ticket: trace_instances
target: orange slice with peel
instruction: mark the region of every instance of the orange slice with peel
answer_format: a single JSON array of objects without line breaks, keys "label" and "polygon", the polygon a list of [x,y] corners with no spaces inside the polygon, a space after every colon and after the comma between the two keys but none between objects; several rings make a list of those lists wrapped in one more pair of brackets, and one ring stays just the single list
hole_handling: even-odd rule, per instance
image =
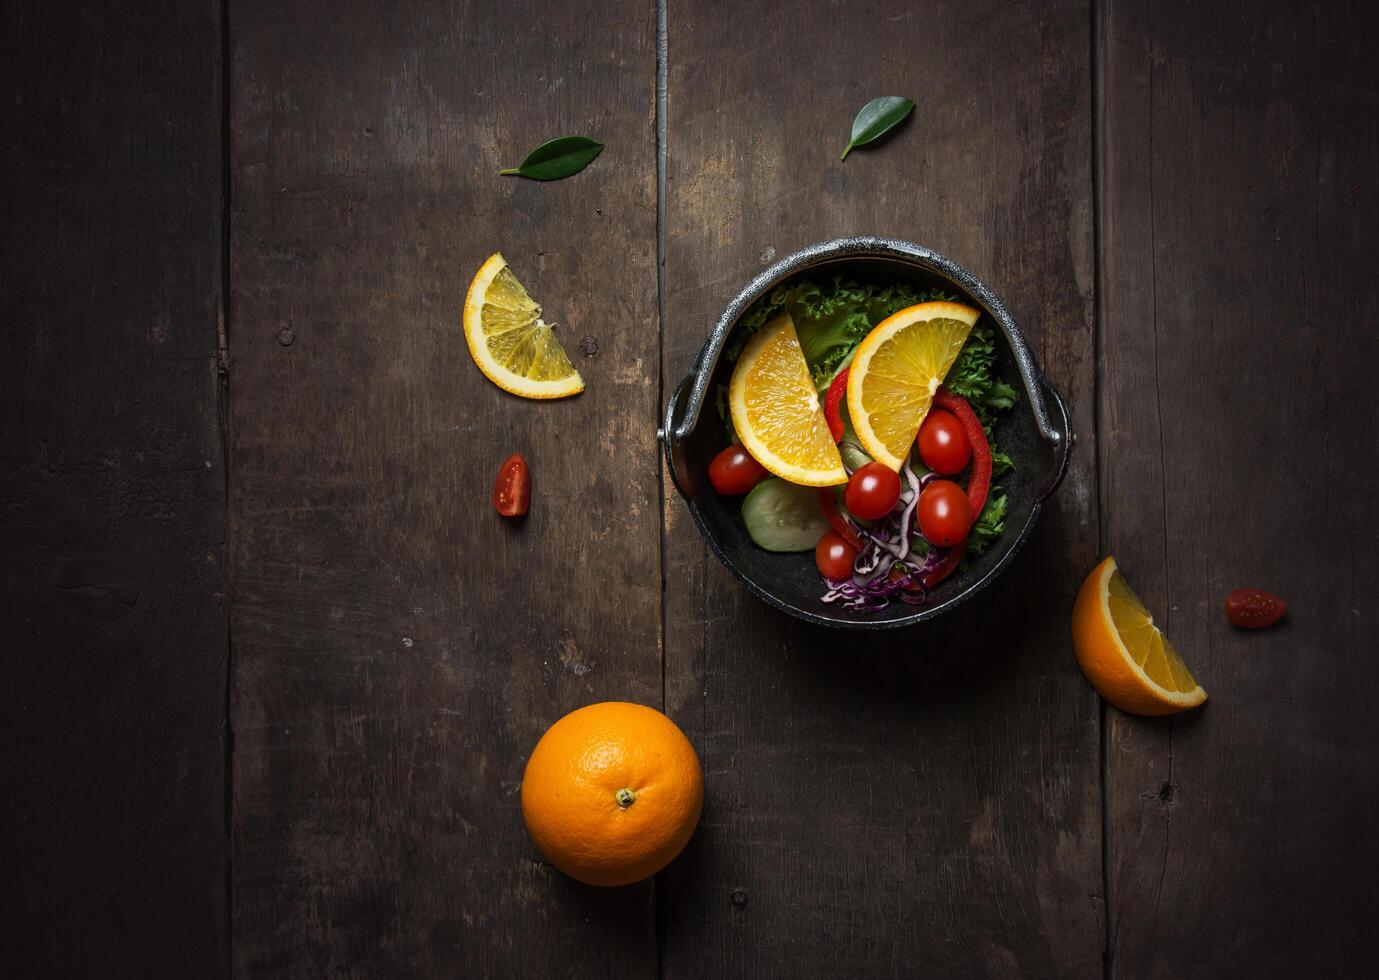
[{"label": "orange slice with peel", "polygon": [[729,387],[729,401],[734,428],[745,449],[768,471],[792,483],[808,486],[829,486],[846,482],[847,474],[827,424],[790,315],[785,312],[763,326],[744,348],[735,366]]},{"label": "orange slice with peel", "polygon": [[952,302],[927,302],[903,309],[879,323],[858,346],[851,363],[847,392],[848,411],[862,448],[874,458],[898,472],[909,453],[936,391],[957,358],[981,311]]},{"label": "orange slice with peel", "polygon": [[463,329],[471,355],[482,373],[502,389],[518,396],[534,399],[554,399],[576,394],[584,389],[583,379],[572,364],[550,325],[542,319],[542,309],[530,296],[499,253],[494,253],[473,277],[467,294],[463,314]]},{"label": "orange slice with peel", "polygon": [[1072,626],[1075,655],[1084,673],[1103,699],[1122,710],[1141,715],[1167,715],[1194,708],[1208,699],[1205,691],[1194,679],[1174,647],[1153,622],[1153,618],[1119,570],[1113,557],[1107,557],[1086,578],[1075,601]]}]

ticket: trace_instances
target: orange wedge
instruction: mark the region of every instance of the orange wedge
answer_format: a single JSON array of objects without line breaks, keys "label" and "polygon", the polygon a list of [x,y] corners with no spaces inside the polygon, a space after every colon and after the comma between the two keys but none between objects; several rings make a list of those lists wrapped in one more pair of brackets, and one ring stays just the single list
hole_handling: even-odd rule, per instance
[{"label": "orange wedge", "polygon": [[550,325],[542,319],[542,308],[529,296],[500,253],[494,253],[473,277],[467,294],[463,314],[463,329],[471,355],[482,373],[502,389],[518,396],[534,399],[554,399],[576,394],[584,389],[584,381],[572,364]]},{"label": "orange wedge", "polygon": [[829,486],[846,482],[847,476],[824,415],[790,315],[784,313],[767,323],[747,344],[735,365],[729,388],[729,401],[734,428],[745,449],[768,471],[792,483],[808,486]]},{"label": "orange wedge", "polygon": [[852,422],[863,449],[875,459],[898,471],[909,453],[936,392],[960,352],[981,311],[951,302],[928,302],[903,309],[879,323],[858,346],[851,365],[847,391],[847,403]]},{"label": "orange wedge", "polygon": [[1141,715],[1167,715],[1194,708],[1208,699],[1205,691],[1194,679],[1172,645],[1153,622],[1152,616],[1121,574],[1113,557],[1107,557],[1086,577],[1075,602],[1072,627],[1075,654],[1084,673],[1103,699],[1122,710]]}]

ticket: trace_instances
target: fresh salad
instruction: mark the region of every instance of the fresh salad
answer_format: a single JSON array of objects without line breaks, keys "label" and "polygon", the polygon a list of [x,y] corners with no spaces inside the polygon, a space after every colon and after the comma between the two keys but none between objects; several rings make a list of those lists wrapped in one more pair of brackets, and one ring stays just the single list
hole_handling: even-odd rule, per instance
[{"label": "fresh salad", "polygon": [[993,424],[1018,398],[1018,392],[996,376],[994,332],[977,311],[944,291],[858,282],[836,276],[828,281],[800,280],[777,288],[745,314],[725,356],[733,367],[731,382],[719,391],[719,407],[732,441],[709,465],[709,480],[720,496],[743,496],[740,514],[755,545],[774,552],[812,552],[821,581],[821,600],[860,612],[875,612],[895,601],[922,605],[927,592],[1003,534],[1007,497],[993,482],[1015,465],[994,443]]}]

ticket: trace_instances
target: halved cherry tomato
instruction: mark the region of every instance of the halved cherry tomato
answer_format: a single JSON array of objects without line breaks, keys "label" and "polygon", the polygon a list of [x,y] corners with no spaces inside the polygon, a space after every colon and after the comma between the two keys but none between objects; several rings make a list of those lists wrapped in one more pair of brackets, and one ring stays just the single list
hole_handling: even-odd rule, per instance
[{"label": "halved cherry tomato", "polygon": [[954,415],[942,409],[936,409],[929,412],[922,423],[917,441],[921,458],[927,467],[943,475],[959,474],[966,466],[971,456],[971,443],[962,425]]},{"label": "halved cherry tomato", "polygon": [[933,544],[945,547],[957,545],[966,538],[971,522],[971,513],[967,495],[958,484],[950,480],[938,479],[929,483],[921,493],[917,508],[917,515],[921,532]]},{"label": "halved cherry tomato", "polygon": [[847,579],[851,574],[858,552],[837,531],[828,531],[823,534],[816,546],[815,552],[816,566],[825,577],[832,581]]},{"label": "halved cherry tomato", "polygon": [[991,483],[992,467],[990,448],[978,417],[965,399],[940,387],[933,398],[934,406],[952,413],[959,421],[968,437],[972,454],[972,469],[967,491],[970,513],[974,519],[979,516],[985,504]]},{"label": "halved cherry tomato", "polygon": [[841,536],[855,549],[860,552],[863,546],[862,542],[853,529],[838,511],[834,487],[823,487],[818,489],[821,510],[827,520],[837,533]]},{"label": "halved cherry tomato", "polygon": [[851,369],[845,369],[835,377],[827,392],[825,400],[825,417],[833,439],[836,443],[842,440],[845,433],[845,427],[841,417],[841,405],[846,394],[848,377]]},{"label": "halved cherry tomato", "polygon": [[880,519],[889,513],[899,499],[901,488],[898,475],[881,462],[871,462],[857,469],[850,478],[845,493],[845,502],[849,511],[856,516],[868,520]]},{"label": "halved cherry tomato", "polygon": [[519,453],[512,453],[501,466],[492,492],[492,504],[499,514],[506,517],[518,517],[526,514],[529,508],[531,492],[531,478],[525,458]]},{"label": "halved cherry tomato", "polygon": [[1286,603],[1280,597],[1261,590],[1249,589],[1238,589],[1231,592],[1226,598],[1226,614],[1229,621],[1235,626],[1245,628],[1262,628],[1272,626],[1282,618],[1286,611]]},{"label": "halved cherry tomato", "polygon": [[711,484],[718,493],[727,496],[733,496],[745,494],[769,475],[768,471],[758,462],[740,445],[730,445],[719,453],[710,463],[708,471]]}]

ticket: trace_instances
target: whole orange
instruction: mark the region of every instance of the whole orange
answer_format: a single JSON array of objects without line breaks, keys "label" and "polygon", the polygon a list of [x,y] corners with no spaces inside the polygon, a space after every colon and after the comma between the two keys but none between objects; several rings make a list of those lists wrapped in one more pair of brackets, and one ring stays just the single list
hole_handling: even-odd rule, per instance
[{"label": "whole orange", "polygon": [[527,763],[521,790],[522,809],[529,834],[544,857],[562,872],[591,885],[612,886],[636,882],[661,870],[683,849],[696,827],[702,804],[702,770],[694,749],[679,728],[663,714],[651,708],[624,702],[605,702],[586,706],[559,719],[540,739]]}]

